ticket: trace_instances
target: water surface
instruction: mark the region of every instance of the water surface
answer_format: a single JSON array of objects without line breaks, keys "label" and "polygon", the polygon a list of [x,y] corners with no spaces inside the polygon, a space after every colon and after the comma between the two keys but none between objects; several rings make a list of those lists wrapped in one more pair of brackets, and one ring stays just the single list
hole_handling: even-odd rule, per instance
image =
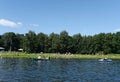
[{"label": "water surface", "polygon": [[102,62],[102,63],[96,60],[85,60],[65,59],[54,59],[47,61],[37,61],[30,59],[0,59],[0,82],[120,82],[120,60],[112,60],[114,61],[109,63],[107,62]]}]

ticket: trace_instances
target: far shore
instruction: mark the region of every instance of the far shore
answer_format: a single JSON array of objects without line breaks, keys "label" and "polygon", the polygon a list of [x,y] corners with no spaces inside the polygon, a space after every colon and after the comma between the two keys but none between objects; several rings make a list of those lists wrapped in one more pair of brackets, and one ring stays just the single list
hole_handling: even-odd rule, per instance
[{"label": "far shore", "polygon": [[114,54],[100,55],[89,55],[85,54],[87,55],[77,54],[73,54],[69,55],[63,54],[49,53],[30,53],[16,52],[0,52],[0,58],[38,58],[36,57],[41,56],[41,58],[45,58],[49,57],[51,59],[97,59],[106,58],[104,57],[111,59],[120,59],[120,54]]}]

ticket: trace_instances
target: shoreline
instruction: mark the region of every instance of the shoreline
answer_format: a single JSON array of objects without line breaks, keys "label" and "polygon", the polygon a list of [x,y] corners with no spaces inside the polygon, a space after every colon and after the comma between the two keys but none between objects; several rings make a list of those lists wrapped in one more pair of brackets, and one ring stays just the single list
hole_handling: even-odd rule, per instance
[{"label": "shoreline", "polygon": [[41,58],[45,58],[50,57],[50,59],[99,59],[107,57],[109,59],[118,59],[119,61],[120,57],[120,54],[114,54],[100,55],[84,55],[80,54],[68,55],[59,54],[51,53],[42,53],[44,54],[36,53],[29,53],[31,54],[20,52],[0,52],[0,58],[38,58],[36,57],[41,56]]}]

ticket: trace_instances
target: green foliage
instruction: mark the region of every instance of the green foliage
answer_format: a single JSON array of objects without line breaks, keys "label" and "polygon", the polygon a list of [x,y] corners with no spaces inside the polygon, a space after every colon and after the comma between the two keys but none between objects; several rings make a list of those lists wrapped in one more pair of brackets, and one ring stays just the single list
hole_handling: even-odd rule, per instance
[{"label": "green foliage", "polygon": [[56,53],[60,51],[60,36],[58,34],[52,33],[51,33],[49,37],[49,52],[54,53]]},{"label": "green foliage", "polygon": [[0,47],[4,46],[3,39],[2,41],[2,36],[0,34]]},{"label": "green foliage", "polygon": [[2,37],[2,38],[4,45],[5,49],[10,51],[17,50],[19,44],[18,43],[18,39],[15,33],[11,32],[7,32],[9,33],[5,33]]},{"label": "green foliage", "polygon": [[48,43],[49,45],[48,41],[49,43],[48,39],[48,35],[47,35],[43,33],[39,33],[37,36],[37,37],[36,41],[37,39],[36,45],[37,43],[36,47],[37,45],[37,52],[48,52],[48,47],[49,47]]},{"label": "green foliage", "polygon": [[83,39],[81,35],[80,34],[77,34],[73,35],[72,39],[74,40],[71,40],[71,41],[73,45],[73,50],[72,48],[73,53],[81,53],[82,48],[81,44],[82,46],[82,41]]},{"label": "green foliage", "polygon": [[32,52],[30,53],[36,52],[36,34],[34,32],[30,31],[28,32],[30,33],[26,33],[24,40],[24,44],[23,49],[27,52]]},{"label": "green foliage", "polygon": [[62,31],[60,34],[60,52],[63,53],[69,52],[68,45],[69,47],[68,43],[69,45],[69,36],[67,32],[66,31]]},{"label": "green foliage", "polygon": [[[81,36],[81,34],[76,34],[72,36],[69,35],[68,32],[64,31],[60,32],[60,34],[51,33],[50,35],[44,34],[45,33],[40,33],[36,34],[35,32],[31,31],[29,31],[29,32],[24,35],[25,34],[16,34],[12,32],[9,32],[4,34],[0,36],[0,47],[5,47],[5,50],[8,51],[16,51],[20,48],[24,49],[25,52],[34,53],[42,53],[40,52],[49,53],[66,53],[83,54],[94,54],[99,53],[99,55],[112,53],[116,54],[120,54],[120,32],[114,33],[100,33],[93,36]],[[103,53],[100,53],[101,52]]]}]

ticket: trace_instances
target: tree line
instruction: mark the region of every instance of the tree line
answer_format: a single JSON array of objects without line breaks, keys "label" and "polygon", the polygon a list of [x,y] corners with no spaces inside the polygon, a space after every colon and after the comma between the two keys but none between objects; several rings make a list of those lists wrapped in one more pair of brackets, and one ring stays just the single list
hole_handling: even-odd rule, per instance
[{"label": "tree line", "polygon": [[13,32],[9,32],[5,33],[2,35],[0,35],[0,47],[4,47],[6,51],[18,51],[18,49],[22,48],[25,52],[32,53],[38,53],[42,52],[47,53],[64,53],[68,52],[75,54],[97,54],[95,53],[107,54],[111,53],[116,54],[120,54],[120,32],[114,33],[101,33],[91,36],[83,36],[79,33],[80,34],[75,34],[72,36],[69,35],[67,31],[63,31],[59,33],[61,34],[52,33],[49,35],[42,33],[43,32],[36,34],[35,32],[31,31],[27,32],[29,33],[23,34],[16,34]]}]

